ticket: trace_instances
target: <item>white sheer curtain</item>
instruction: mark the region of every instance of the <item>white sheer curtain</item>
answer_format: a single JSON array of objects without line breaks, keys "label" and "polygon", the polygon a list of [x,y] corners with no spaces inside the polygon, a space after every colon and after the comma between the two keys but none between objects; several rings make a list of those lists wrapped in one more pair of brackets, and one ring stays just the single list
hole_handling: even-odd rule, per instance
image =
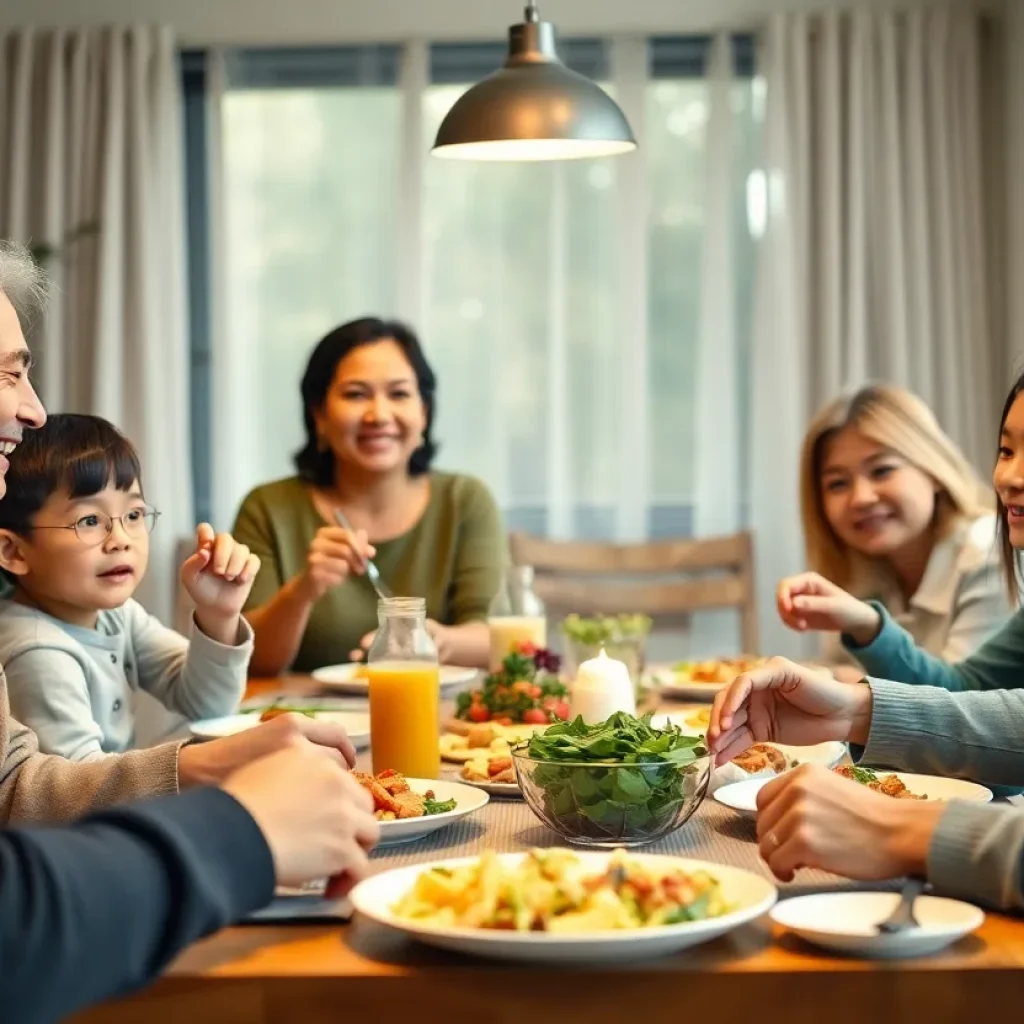
[{"label": "white sheer curtain", "polygon": [[152,539],[151,567],[138,596],[152,612],[170,622],[176,572],[172,560],[176,537],[193,530],[188,434],[183,226],[183,177],[178,69],[174,41],[168,30],[135,28],[67,32],[23,30],[0,36],[0,235],[54,251],[44,259],[58,286],[47,317],[32,340],[40,361],[40,391],[48,410],[95,413],[113,421],[140,449],[148,499],[163,513]]},{"label": "white sheer curtain", "polygon": [[[644,536],[649,508],[647,421],[647,172],[644,155],[560,164],[460,165],[430,157],[429,145],[443,116],[467,84],[431,85],[423,95],[422,141],[412,157],[422,163],[424,338],[440,379],[438,429],[445,464],[483,477],[494,490],[512,525],[561,539],[585,535],[624,539]],[[643,136],[647,80],[645,39],[619,39],[609,44],[610,81],[605,83],[627,111],[635,132]]]},{"label": "white sheer curtain", "polygon": [[[745,403],[754,248],[747,228],[744,198],[755,132],[751,78],[734,75],[734,39],[662,41],[624,35],[610,40],[566,40],[561,51],[609,90],[626,111],[641,146],[634,156],[557,164],[462,164],[430,157],[429,147],[442,118],[462,91],[502,60],[503,46],[406,43],[393,62],[381,48],[321,58],[336,78],[309,76],[285,55],[225,54],[226,87],[217,100],[221,124],[214,190],[223,213],[223,287],[215,289],[225,329],[216,331],[214,504],[218,524],[229,524],[247,487],[288,473],[301,428],[297,380],[317,338],[341,320],[370,313],[407,316],[420,332],[439,379],[438,411],[439,467],[482,477],[495,493],[511,527],[553,537],[620,540],[729,532],[742,523]],[[734,614],[723,634],[699,621],[684,648],[677,637],[666,657],[737,650]]]},{"label": "white sheer curtain", "polygon": [[[216,333],[214,505],[218,524],[228,524],[246,488],[290,471],[290,455],[299,442],[298,377],[317,338],[344,318],[372,313],[406,315],[419,330],[440,380],[437,433],[441,443],[440,466],[481,476],[494,490],[513,527],[554,536],[628,540],[691,530],[695,505],[722,515],[722,469],[738,475],[738,427],[721,419],[736,415],[737,358],[725,341],[739,290],[726,274],[735,222],[744,169],[716,169],[735,161],[735,135],[748,136],[750,79],[732,80],[733,41],[724,37],[715,44],[716,94],[702,74],[704,41],[686,39],[672,71],[653,71],[655,46],[643,37],[567,42],[626,110],[642,147],[630,157],[543,165],[474,165],[435,160],[428,151],[437,127],[457,96],[502,56],[500,43],[480,57],[475,48],[407,42],[393,65],[382,51],[332,56],[338,81],[304,75],[284,57],[226,54],[226,88],[215,99],[221,118],[213,192],[221,197],[224,283],[215,296],[225,321]],[[706,372],[707,385],[730,393],[699,399],[698,374]],[[735,476],[724,499],[735,522],[738,489]],[[696,480],[697,447],[709,445],[700,478]],[[714,369],[699,368],[702,345],[712,354]],[[351,160],[351,139],[359,139],[360,160]],[[260,62],[277,60],[272,71],[260,72]]]},{"label": "white sheer curtain", "polygon": [[926,398],[950,434],[983,469],[991,463],[994,425],[1001,395],[995,394],[993,364],[997,347],[990,325],[980,129],[979,14],[962,8],[950,9],[773,16],[762,44],[767,99],[764,145],[769,220],[761,249],[751,444],[751,503],[759,556],[762,632],[767,650],[805,654],[805,646],[778,623],[771,596],[777,579],[804,566],[797,503],[797,453],[809,415],[842,388],[879,377],[911,388]]},{"label": "white sheer curtain", "polygon": [[[742,503],[743,446],[739,365],[744,355],[737,314],[738,266],[735,217],[737,189],[742,193],[746,171],[736,144],[736,86],[731,39],[719,34],[712,43],[707,67],[708,113],[705,132],[704,231],[702,252],[697,363],[694,492],[694,536],[709,537],[735,533],[745,525]],[[695,614],[691,631],[691,653],[712,656],[741,650],[738,618],[734,612],[722,610]]]}]

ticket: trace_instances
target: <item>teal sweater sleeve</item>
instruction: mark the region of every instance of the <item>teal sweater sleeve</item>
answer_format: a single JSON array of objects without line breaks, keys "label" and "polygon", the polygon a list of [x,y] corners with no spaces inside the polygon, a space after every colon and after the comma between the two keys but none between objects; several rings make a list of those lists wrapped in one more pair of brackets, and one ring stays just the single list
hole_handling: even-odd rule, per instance
[{"label": "teal sweater sleeve", "polygon": [[961,662],[952,664],[919,648],[909,634],[891,619],[884,607],[875,602],[870,602],[881,617],[882,627],[875,639],[868,646],[858,647],[851,637],[843,635],[843,644],[857,659],[870,677],[939,688],[951,691],[1013,689],[1024,686],[1024,611],[1019,610],[973,654]]}]

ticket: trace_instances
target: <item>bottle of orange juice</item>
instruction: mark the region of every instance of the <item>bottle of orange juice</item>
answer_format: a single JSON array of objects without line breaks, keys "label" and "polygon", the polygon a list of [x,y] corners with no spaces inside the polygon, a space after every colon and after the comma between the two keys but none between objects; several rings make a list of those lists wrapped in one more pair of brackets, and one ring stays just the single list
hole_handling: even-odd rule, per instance
[{"label": "bottle of orange juice", "polygon": [[440,681],[436,648],[426,629],[425,599],[401,597],[381,600],[378,605],[379,628],[367,658],[373,772],[393,769],[409,777],[435,780],[440,772],[439,733],[439,703]]},{"label": "bottle of orange juice", "polygon": [[547,626],[545,606],[533,589],[534,572],[531,566],[514,566],[507,571],[501,588],[491,602],[488,615],[490,646],[490,672],[500,672],[504,658],[518,649],[521,644],[529,643],[538,648],[545,648],[547,641]]}]

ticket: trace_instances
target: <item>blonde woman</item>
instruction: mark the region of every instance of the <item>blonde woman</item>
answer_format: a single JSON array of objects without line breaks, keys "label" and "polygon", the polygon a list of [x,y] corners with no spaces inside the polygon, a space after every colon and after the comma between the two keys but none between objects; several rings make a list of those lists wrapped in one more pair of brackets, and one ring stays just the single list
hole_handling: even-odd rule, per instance
[{"label": "blonde woman", "polygon": [[[833,401],[816,416],[804,440],[801,470],[801,507],[808,563],[812,571],[781,581],[777,594],[780,616],[793,629],[837,631],[849,637],[876,633],[882,610],[907,631],[918,647],[949,662],[962,660],[1007,619],[1012,607],[1002,582],[995,516],[980,480],[921,399],[896,386],[872,385]],[[824,658],[842,679],[860,678],[835,631],[825,643]]]}]

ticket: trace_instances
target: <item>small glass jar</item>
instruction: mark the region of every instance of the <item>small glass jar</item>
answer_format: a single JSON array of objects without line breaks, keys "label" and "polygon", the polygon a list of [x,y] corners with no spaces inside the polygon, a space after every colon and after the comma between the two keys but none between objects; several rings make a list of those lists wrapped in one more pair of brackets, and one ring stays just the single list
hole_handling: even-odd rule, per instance
[{"label": "small glass jar", "polygon": [[547,648],[547,624],[545,606],[534,590],[534,569],[529,566],[514,566],[507,570],[501,587],[490,603],[488,618],[490,641],[489,665],[491,673],[500,671],[504,659],[519,648],[521,644],[528,643],[539,649]]},{"label": "small glass jar", "polygon": [[435,779],[440,775],[439,729],[439,669],[436,647],[426,628],[425,599],[400,597],[382,600],[378,604],[379,628],[367,656],[371,734],[371,750],[374,774],[390,768],[412,778]]}]

